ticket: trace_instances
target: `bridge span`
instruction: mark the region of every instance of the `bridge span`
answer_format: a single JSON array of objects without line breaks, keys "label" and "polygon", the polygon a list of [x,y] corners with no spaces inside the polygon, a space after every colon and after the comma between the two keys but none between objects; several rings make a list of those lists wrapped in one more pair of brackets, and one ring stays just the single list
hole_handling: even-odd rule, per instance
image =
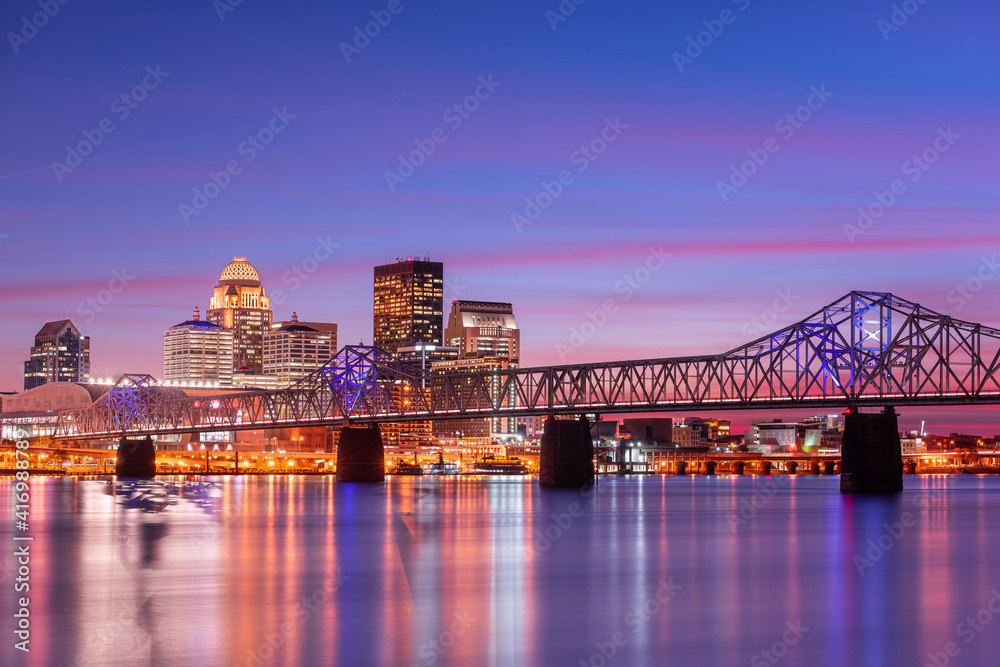
[{"label": "bridge span", "polygon": [[[63,439],[106,438],[321,425],[353,427],[392,422],[521,416],[753,409],[1000,404],[1000,330],[943,315],[886,292],[852,292],[796,323],[721,354],[441,374],[407,364],[375,347],[347,346],[319,370],[285,390],[221,393],[217,396],[187,396],[182,390],[145,375],[124,375],[88,408],[60,412],[55,437]],[[868,431],[888,432],[880,425]]]}]

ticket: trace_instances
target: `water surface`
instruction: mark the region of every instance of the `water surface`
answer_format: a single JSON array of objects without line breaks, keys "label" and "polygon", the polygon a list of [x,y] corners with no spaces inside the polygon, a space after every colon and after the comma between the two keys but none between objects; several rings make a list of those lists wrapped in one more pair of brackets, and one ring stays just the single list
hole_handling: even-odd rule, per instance
[{"label": "water surface", "polygon": [[[951,665],[994,665],[1000,653],[1000,608],[1000,480],[995,476],[907,476],[905,493],[890,497],[841,496],[837,477],[685,477],[603,478],[594,492],[540,489],[533,478],[393,478],[381,485],[343,485],[327,477],[167,478],[134,484],[88,479],[35,478],[31,487],[31,654],[16,652],[8,629],[0,653],[0,663],[43,665],[680,665],[925,665],[932,654]],[[9,620],[15,607],[12,547],[0,555],[0,615]],[[0,509],[13,518],[10,478],[1,481]],[[2,522],[0,538],[12,545],[13,519]]]}]

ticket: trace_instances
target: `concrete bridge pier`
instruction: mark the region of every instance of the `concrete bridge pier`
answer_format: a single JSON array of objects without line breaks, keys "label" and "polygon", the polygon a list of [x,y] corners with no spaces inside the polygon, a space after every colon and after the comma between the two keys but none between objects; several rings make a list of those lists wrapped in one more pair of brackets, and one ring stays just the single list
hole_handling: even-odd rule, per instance
[{"label": "concrete bridge pier", "polygon": [[845,424],[841,454],[840,491],[848,493],[890,493],[903,491],[903,471],[897,414],[892,407],[887,407],[880,413],[861,413],[849,408],[845,415]]},{"label": "concrete bridge pier", "polygon": [[732,474],[737,475],[744,475],[745,461],[734,461],[732,464]]},{"label": "concrete bridge pier", "polygon": [[703,465],[704,467],[702,472],[706,475],[714,475],[716,470],[716,461],[705,461]]},{"label": "concrete bridge pier", "polygon": [[344,426],[341,430],[337,451],[337,467],[336,478],[338,482],[379,483],[385,480],[385,463],[383,441],[377,423],[364,426]]},{"label": "concrete bridge pier", "polygon": [[551,415],[546,419],[541,444],[539,485],[546,487],[580,488],[594,484],[593,447],[589,421],[583,416],[578,420],[557,420]]},{"label": "concrete bridge pier", "polygon": [[154,478],[156,473],[155,452],[152,438],[148,436],[141,439],[129,439],[124,437],[120,440],[116,455],[115,475],[119,477],[149,479]]},{"label": "concrete bridge pier", "polygon": [[761,475],[767,476],[771,475],[771,471],[772,463],[769,461],[761,461],[759,469]]},{"label": "concrete bridge pier", "polygon": [[798,465],[798,461],[788,461],[786,464],[786,473],[791,476],[797,474]]},{"label": "concrete bridge pier", "polygon": [[913,459],[909,459],[904,462],[904,473],[908,475],[912,475],[916,474],[917,462]]}]

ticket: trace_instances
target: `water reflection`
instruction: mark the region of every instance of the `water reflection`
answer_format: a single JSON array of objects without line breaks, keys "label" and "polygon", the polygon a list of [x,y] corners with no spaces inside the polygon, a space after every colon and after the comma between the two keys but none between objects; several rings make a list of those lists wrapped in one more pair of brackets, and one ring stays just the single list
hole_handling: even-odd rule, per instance
[{"label": "water reflection", "polygon": [[[761,477],[605,478],[593,491],[542,490],[532,480],[398,477],[379,485],[339,485],[329,477],[275,477],[113,482],[94,480],[41,478],[32,482],[32,610],[35,632],[30,656],[12,655],[9,644],[0,649],[0,662],[48,665],[328,664],[347,665],[472,665],[639,664],[714,665],[747,664],[768,650],[792,664],[833,665],[921,664],[952,640],[961,648],[956,664],[988,664],[1000,646],[1000,620],[967,642],[956,626],[987,605],[992,589],[1000,589],[999,537],[989,521],[1000,505],[1000,482],[994,477],[913,477],[903,494],[889,498],[839,495],[836,478],[800,477],[770,488]],[[808,629],[792,644],[782,644],[794,623]],[[2,494],[0,508],[12,513],[11,495]],[[12,610],[10,596],[2,597],[0,614]]]}]

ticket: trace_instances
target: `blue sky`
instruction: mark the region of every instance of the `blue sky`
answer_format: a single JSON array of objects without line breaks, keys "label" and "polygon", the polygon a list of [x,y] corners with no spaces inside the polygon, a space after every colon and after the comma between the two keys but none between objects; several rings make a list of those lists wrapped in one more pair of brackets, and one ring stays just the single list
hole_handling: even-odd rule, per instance
[{"label": "blue sky", "polygon": [[[222,13],[208,0],[159,4],[70,1],[34,33],[23,24],[41,10],[38,3],[15,0],[0,8],[0,116],[3,128],[0,167],[0,390],[16,390],[33,333],[47,320],[70,317],[92,338],[94,373],[162,372],[162,330],[206,306],[218,274],[234,255],[244,255],[258,268],[269,291],[284,293],[275,317],[338,321],[343,343],[371,339],[371,267],[389,258],[424,253],[444,263],[450,298],[496,299],[515,303],[527,365],[559,362],[558,345],[599,305],[660,246],[672,256],[569,361],[711,353],[743,341],[746,324],[769,309],[780,290],[795,296],[775,326],[785,326],[854,289],[895,292],[935,310],[995,326],[1000,276],[962,303],[953,296],[997,250],[997,5],[927,0],[902,22],[890,2],[585,2],[551,28],[558,2],[481,3],[405,1],[343,3],[246,1]],[[528,226],[512,222],[565,170],[573,179]],[[848,227],[898,179],[906,188],[862,234]],[[238,169],[203,209],[185,219],[183,209],[232,161]],[[435,150],[391,189],[385,176],[429,140]],[[239,147],[268,126],[276,110],[289,120],[249,159]],[[391,19],[347,61],[343,48],[374,16]],[[135,277],[98,312],[85,305],[107,289],[115,270]],[[323,244],[338,246],[297,288],[291,276]],[[580,162],[580,148],[598,140],[610,120],[621,129],[600,153]],[[99,138],[84,161],[66,170],[67,148]],[[936,159],[913,180],[905,165],[926,151]],[[799,113],[793,134],[777,129],[780,119]],[[681,72],[674,54],[691,50]],[[765,152],[763,164],[743,164]]]}]

